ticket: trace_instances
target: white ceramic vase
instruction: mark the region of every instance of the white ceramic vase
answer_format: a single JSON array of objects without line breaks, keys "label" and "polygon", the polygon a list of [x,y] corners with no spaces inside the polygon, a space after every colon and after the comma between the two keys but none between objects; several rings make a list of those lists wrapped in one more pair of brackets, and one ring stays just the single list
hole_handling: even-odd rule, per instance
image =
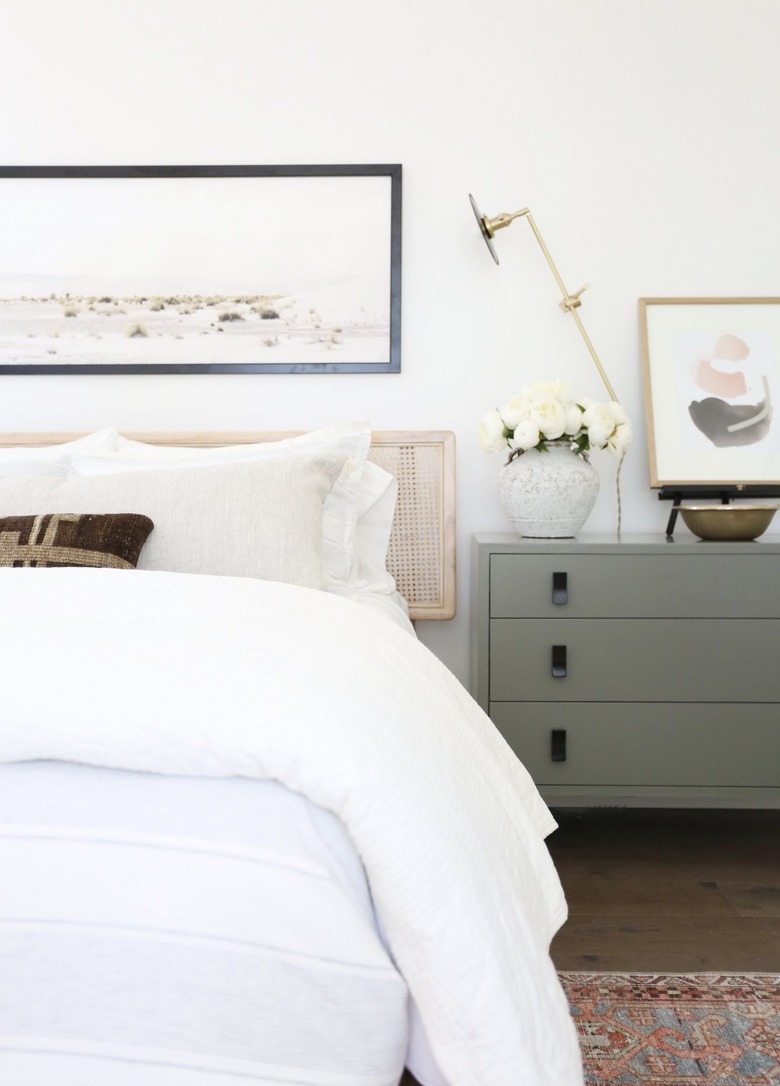
[{"label": "white ceramic vase", "polygon": [[499,497],[509,520],[520,535],[535,538],[566,538],[575,536],[585,523],[595,503],[599,488],[599,477],[591,463],[572,450],[568,442],[550,442],[545,453],[535,449],[528,450],[502,466],[499,476]]}]

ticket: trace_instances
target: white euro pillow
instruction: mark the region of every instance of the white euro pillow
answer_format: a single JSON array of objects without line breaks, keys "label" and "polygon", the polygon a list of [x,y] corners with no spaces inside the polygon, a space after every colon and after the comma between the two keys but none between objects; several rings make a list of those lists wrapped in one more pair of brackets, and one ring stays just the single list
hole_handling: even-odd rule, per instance
[{"label": "white euro pillow", "polygon": [[281,460],[176,468],[167,471],[141,470],[95,476],[0,478],[0,516],[52,513],[136,513],[148,515],[155,525],[137,565],[141,569],[261,578],[323,589],[322,549],[323,504],[343,469],[344,458],[299,455]]},{"label": "white euro pillow", "polygon": [[69,442],[54,445],[35,447],[17,446],[0,449],[0,476],[17,475],[62,475],[69,471],[74,454],[100,454],[109,453],[116,449],[118,434],[116,428],[105,428]]},{"label": "white euro pillow", "polygon": [[250,459],[260,459],[301,451],[314,454],[341,455],[365,459],[371,439],[371,428],[368,421],[360,420],[346,423],[333,425],[275,441],[201,448],[186,446],[162,446],[137,441],[118,434],[115,446],[116,453],[123,459],[149,461],[167,461],[181,465],[192,463],[204,459],[225,462],[232,462]]},{"label": "white euro pillow", "polygon": [[[324,503],[322,533],[322,560],[326,586],[344,586],[358,579],[358,551],[356,533],[359,508],[367,502],[373,502],[378,491],[375,483],[371,483],[367,491],[360,491],[371,439],[371,426],[366,420],[326,427],[279,441],[204,448],[153,445],[118,436],[115,450],[89,451],[71,458],[72,471],[84,476],[121,473],[142,469],[152,471],[244,462],[279,461],[303,454],[341,457],[345,465]],[[379,489],[393,476],[383,473],[386,477]],[[386,547],[381,559],[383,566]]]}]

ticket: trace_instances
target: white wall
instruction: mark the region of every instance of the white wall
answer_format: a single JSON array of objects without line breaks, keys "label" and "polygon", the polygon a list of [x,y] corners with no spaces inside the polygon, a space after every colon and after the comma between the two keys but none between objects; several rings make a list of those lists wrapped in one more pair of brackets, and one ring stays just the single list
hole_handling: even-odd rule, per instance
[{"label": "white wall", "polygon": [[[649,489],[636,308],[639,296],[778,296],[780,157],[775,106],[780,98],[780,4],[767,0],[391,0],[0,0],[0,163],[16,164],[401,162],[404,166],[402,371],[401,375],[0,377],[0,429],[90,429],[111,423],[127,429],[229,428],[304,428],[357,416],[369,416],[376,428],[448,428],[458,435],[460,573],[458,619],[422,629],[422,637],[466,682],[468,652],[468,546],[471,532],[506,528],[495,492],[499,460],[481,451],[474,436],[478,417],[527,381],[561,376],[583,395],[602,396],[600,381],[571,320],[558,309],[559,293],[528,227],[521,221],[498,237],[502,266],[492,265],[466,201],[471,190],[489,215],[530,206],[570,290],[589,280],[582,317],[615,389],[634,419],[637,438],[622,471],[623,530],[663,532],[669,510]],[[615,525],[614,460],[597,453],[603,488],[588,528],[607,531]]]}]

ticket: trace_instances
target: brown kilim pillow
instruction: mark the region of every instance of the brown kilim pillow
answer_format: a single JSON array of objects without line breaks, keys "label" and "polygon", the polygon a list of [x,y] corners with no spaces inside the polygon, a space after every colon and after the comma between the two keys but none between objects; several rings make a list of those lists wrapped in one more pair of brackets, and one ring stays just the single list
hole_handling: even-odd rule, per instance
[{"label": "brown kilim pillow", "polygon": [[6,517],[0,519],[0,566],[31,567],[79,566],[135,569],[142,549],[154,526],[152,521],[144,515],[120,513],[116,514],[52,514]]}]

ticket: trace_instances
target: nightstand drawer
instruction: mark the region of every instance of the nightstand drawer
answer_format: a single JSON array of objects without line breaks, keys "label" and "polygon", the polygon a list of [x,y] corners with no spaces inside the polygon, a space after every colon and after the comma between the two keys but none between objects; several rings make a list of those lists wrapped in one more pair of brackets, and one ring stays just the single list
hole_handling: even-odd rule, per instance
[{"label": "nightstand drawer", "polygon": [[738,561],[723,553],[707,553],[705,543],[692,561],[690,554],[675,554],[673,543],[660,554],[491,554],[490,559],[490,617],[660,617],[683,615],[694,617],[772,617],[780,612],[780,579],[777,575],[777,556],[772,554],[740,554]]},{"label": "nightstand drawer", "polygon": [[[490,716],[537,784],[679,786],[780,787],[780,722],[776,705],[668,705],[661,716],[653,706],[638,704],[501,704],[492,704]],[[556,737],[556,754],[566,760],[552,760],[552,730],[566,735]]]},{"label": "nightstand drawer", "polygon": [[555,620],[493,619],[490,623],[489,702],[522,701],[780,702],[780,670],[778,663],[780,620],[758,619],[736,619],[725,622],[687,619],[629,620],[625,619]]}]

